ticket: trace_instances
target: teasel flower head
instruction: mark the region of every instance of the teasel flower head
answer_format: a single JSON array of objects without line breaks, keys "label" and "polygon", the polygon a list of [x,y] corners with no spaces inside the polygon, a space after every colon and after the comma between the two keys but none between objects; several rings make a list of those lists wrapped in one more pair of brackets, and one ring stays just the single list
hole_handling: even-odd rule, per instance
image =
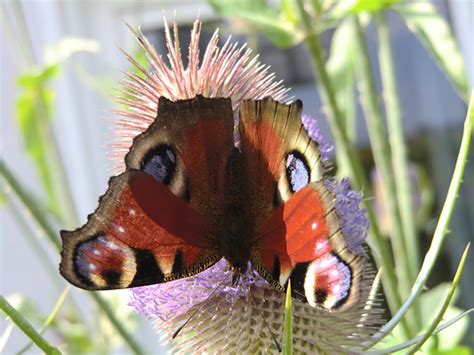
[{"label": "teasel flower head", "polygon": [[[153,321],[163,343],[168,345],[172,351],[180,353],[241,353],[270,352],[275,350],[274,337],[281,343],[283,328],[285,295],[271,286],[250,265],[237,284],[232,284],[232,272],[227,261],[223,259],[206,270],[194,276],[165,283],[132,289],[130,304],[138,313]],[[187,68],[183,64],[176,23],[173,27],[174,37],[165,23],[165,29],[169,66],[140,32],[134,32],[148,58],[151,69],[147,70],[127,54],[128,59],[143,75],[128,73],[124,82],[123,97],[119,100],[126,108],[118,112],[120,118],[114,123],[113,160],[116,172],[123,170],[123,158],[131,146],[133,138],[145,130],[157,116],[157,104],[159,97],[163,96],[173,101],[191,98],[198,94],[208,97],[231,97],[233,111],[237,113],[242,100],[269,97],[281,102],[286,102],[288,89],[275,79],[269,68],[259,63],[258,58],[252,56],[250,50],[228,40],[220,48],[217,30],[212,37],[200,62],[199,55],[200,21],[196,21],[192,30]],[[369,297],[374,274],[370,269],[362,277],[362,286],[359,301],[350,308],[341,313],[314,308],[295,299],[293,303],[293,335],[294,349],[296,353],[345,352],[367,340],[381,322],[377,300]],[[347,181],[328,180],[325,184],[336,198],[336,212],[341,218],[341,228],[348,239],[348,246],[355,254],[366,253],[362,245],[366,237],[368,224],[363,210],[359,208],[360,196],[350,189]],[[323,159],[328,160],[332,146],[325,141],[315,120],[303,115],[302,122],[312,139],[318,142]],[[172,336],[184,322],[188,323],[173,341]],[[362,225],[352,225],[353,219]]]},{"label": "teasel flower head", "polygon": [[201,60],[199,48],[201,29],[201,22],[196,20],[192,29],[188,54],[188,66],[184,65],[179,41],[177,23],[173,22],[173,37],[165,18],[165,34],[169,65],[140,31],[136,31],[130,27],[147,57],[151,69],[146,69],[128,54],[123,53],[140,74],[132,72],[126,74],[118,101],[127,108],[116,112],[118,118],[113,121],[110,149],[113,170],[118,173],[124,170],[123,158],[130,148],[133,138],[145,130],[157,116],[157,104],[159,97],[163,96],[172,101],[190,99],[199,94],[208,97],[224,97],[231,98],[233,110],[237,112],[242,101],[246,99],[261,99],[268,97],[284,102],[288,101],[287,94],[289,90],[283,86],[282,81],[276,81],[274,73],[270,72],[270,67],[260,63],[257,56],[252,56],[252,50],[245,45],[240,45],[229,37],[223,46],[219,46],[219,30],[215,31],[208,44]]}]

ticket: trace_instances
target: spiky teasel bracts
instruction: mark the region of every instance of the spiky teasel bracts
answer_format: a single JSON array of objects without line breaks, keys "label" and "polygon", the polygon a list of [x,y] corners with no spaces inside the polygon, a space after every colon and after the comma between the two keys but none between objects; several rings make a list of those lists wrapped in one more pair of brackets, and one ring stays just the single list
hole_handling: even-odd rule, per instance
[{"label": "spiky teasel bracts", "polygon": [[244,45],[240,45],[236,42],[232,43],[230,36],[223,46],[219,46],[218,30],[215,31],[206,48],[202,61],[200,61],[199,45],[201,33],[201,22],[196,20],[192,29],[188,55],[188,66],[184,68],[176,21],[173,25],[173,38],[165,19],[165,32],[170,66],[168,66],[152,45],[141,32],[132,30],[148,58],[150,70],[146,69],[125,52],[126,57],[142,75],[131,72],[127,74],[123,82],[122,94],[118,101],[128,109],[116,112],[118,117],[114,122],[112,141],[110,145],[112,165],[115,172],[123,171],[124,165],[123,158],[128,151],[135,136],[144,131],[157,116],[157,104],[159,97],[163,96],[173,101],[192,98],[199,94],[208,97],[231,97],[234,113],[238,110],[242,101],[246,99],[259,99],[270,97],[278,101],[287,101],[288,89],[283,86],[282,81],[276,81],[274,73],[270,73],[270,67],[260,63],[257,56],[253,56],[251,50]]}]

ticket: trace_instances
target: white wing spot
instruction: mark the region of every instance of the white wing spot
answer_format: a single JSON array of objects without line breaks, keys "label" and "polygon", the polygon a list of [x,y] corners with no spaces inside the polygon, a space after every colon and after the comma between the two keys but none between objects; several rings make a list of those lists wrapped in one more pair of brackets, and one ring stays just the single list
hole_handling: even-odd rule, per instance
[{"label": "white wing spot", "polygon": [[89,270],[93,271],[96,270],[96,265],[92,263],[89,263],[88,266]]},{"label": "white wing spot", "polygon": [[101,254],[100,250],[96,249],[94,249],[93,252],[94,255],[98,256],[102,255]]},{"label": "white wing spot", "polygon": [[317,242],[316,246],[316,250],[323,250],[327,245],[327,241],[319,241],[321,242]]},{"label": "white wing spot", "polygon": [[108,241],[107,240],[106,245],[109,249],[115,250],[119,249],[118,245],[112,241]]},{"label": "white wing spot", "polygon": [[318,223],[317,222],[313,222],[311,226],[312,231],[313,230],[316,230],[318,227]]},{"label": "white wing spot", "polygon": [[329,265],[330,267],[331,261],[327,259],[323,259],[320,263],[320,265],[319,266],[324,269],[328,267]]},{"label": "white wing spot", "polygon": [[128,208],[130,209],[128,211],[130,216],[135,216],[136,214],[136,210],[132,208]]},{"label": "white wing spot", "polygon": [[334,276],[335,277],[339,276],[339,271],[337,270],[332,270],[331,272],[331,276]]}]

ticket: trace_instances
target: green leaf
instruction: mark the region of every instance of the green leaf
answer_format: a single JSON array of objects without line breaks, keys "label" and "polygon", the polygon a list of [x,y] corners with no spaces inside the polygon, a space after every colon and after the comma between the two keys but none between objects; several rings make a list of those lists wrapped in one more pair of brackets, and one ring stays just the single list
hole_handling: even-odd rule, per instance
[{"label": "green leaf", "polygon": [[58,68],[54,65],[43,69],[42,71],[35,71],[28,74],[21,75],[18,79],[18,83],[23,89],[16,100],[16,120],[25,145],[25,149],[27,153],[33,160],[37,168],[48,198],[49,205],[53,211],[57,213],[59,209],[57,205],[57,201],[55,193],[53,174],[51,170],[48,157],[51,149],[51,141],[50,132],[48,126],[52,119],[55,99],[55,93],[47,87],[48,81],[56,75]]},{"label": "green leaf", "polygon": [[372,0],[356,0],[358,1],[354,1],[354,5],[352,7],[351,12],[356,13],[364,11],[379,11],[385,8],[390,7],[400,2],[402,0],[380,0],[376,1]]},{"label": "green leaf", "polygon": [[[447,282],[444,282],[426,291],[420,296],[420,300],[422,305],[422,319],[423,323],[430,322],[435,315],[436,309],[444,295],[450,290],[451,284]],[[458,293],[457,291],[453,298],[453,303],[457,299]]]},{"label": "green leaf", "polygon": [[253,26],[258,30],[263,32],[275,45],[281,48],[287,48],[295,45],[303,39],[304,33],[297,28],[296,23],[296,19],[293,13],[290,9],[289,0],[283,0],[282,5],[283,11],[280,13],[274,8],[269,5],[266,0],[209,0],[209,3],[213,8],[216,13],[224,17],[228,17],[241,20]]},{"label": "green leaf", "polygon": [[376,0],[378,1],[370,0],[343,0],[335,2],[333,7],[328,10],[326,15],[328,19],[335,20],[342,20],[354,14],[359,14],[363,12],[372,12],[379,11],[392,6],[400,2],[402,0]]},{"label": "green leaf", "polygon": [[441,350],[433,351],[432,350],[431,355],[471,355],[472,353],[471,349],[469,347],[465,346],[459,346],[451,348],[448,350]]},{"label": "green leaf", "polygon": [[438,12],[435,6],[428,1],[404,2],[395,8],[405,21],[410,30],[415,34],[426,49],[433,57],[438,66],[443,70],[463,98],[467,99],[468,93],[468,88],[467,77],[463,59],[461,55],[452,32],[448,24],[445,20]]},{"label": "green leaf", "polygon": [[56,64],[43,67],[36,67],[22,74],[17,77],[17,84],[21,87],[27,89],[34,90],[39,88],[37,87],[43,86],[50,80],[58,76],[60,72],[59,66]]},{"label": "green leaf", "polygon": [[[449,291],[451,287],[451,283],[443,283],[423,293],[420,297],[420,304],[421,308],[422,322],[425,326],[423,332],[427,331],[429,324],[431,324],[436,315],[440,305],[444,297]],[[445,330],[444,330],[437,335],[438,341],[437,341],[439,350],[447,350],[453,348],[461,342],[467,330],[469,323],[469,318],[463,318]],[[455,317],[462,313],[463,310],[452,305],[450,305],[445,312],[445,318],[450,319]],[[455,292],[450,303],[453,304],[456,300],[459,292]]]},{"label": "green leaf", "polygon": [[295,26],[298,20],[297,14],[295,12],[295,7],[294,0],[281,0],[280,3],[280,8],[282,16],[290,23],[294,24]]},{"label": "green leaf", "polygon": [[283,353],[288,355],[293,354],[293,350],[292,346],[293,344],[292,340],[293,324],[292,306],[291,289],[291,280],[289,280],[287,289],[286,294],[285,309],[284,330],[283,349]]},{"label": "green leaf", "polygon": [[0,206],[3,206],[6,202],[6,186],[3,182],[0,187]]}]

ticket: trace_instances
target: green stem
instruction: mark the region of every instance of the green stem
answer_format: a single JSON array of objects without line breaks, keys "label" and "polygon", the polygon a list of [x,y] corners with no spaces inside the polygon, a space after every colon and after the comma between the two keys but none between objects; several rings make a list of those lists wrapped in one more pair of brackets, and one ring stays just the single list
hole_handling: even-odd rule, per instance
[{"label": "green stem", "polygon": [[4,179],[6,183],[25,208],[28,213],[30,213],[33,219],[36,223],[42,235],[47,237],[57,250],[60,250],[61,245],[59,240],[57,231],[51,226],[43,212],[38,206],[37,202],[32,198],[20,184],[6,165],[3,160],[0,160],[0,174]]},{"label": "green stem", "polygon": [[390,149],[386,137],[386,133],[383,124],[382,113],[379,104],[370,62],[367,46],[362,28],[356,16],[353,20],[355,32],[355,44],[359,55],[357,60],[358,78],[358,85],[361,103],[363,110],[377,172],[380,174],[380,184],[390,220],[391,238],[395,254],[397,257],[399,267],[398,278],[400,285],[400,290],[403,297],[407,297],[410,292],[411,285],[415,276],[412,271],[406,255],[407,249],[401,226],[401,221],[395,197],[396,191],[391,165],[391,158]]},{"label": "green stem", "polygon": [[454,295],[454,293],[460,280],[468,253],[470,245],[469,242],[465,249],[458,267],[456,272],[451,286],[442,304],[442,305],[435,318],[430,325],[426,333],[423,337],[408,353],[411,354],[415,354],[432,335],[436,329],[438,325],[442,320],[445,313],[449,306]]},{"label": "green stem", "polygon": [[[363,171],[360,157],[350,143],[345,128],[344,118],[342,115],[337,103],[334,89],[325,66],[324,52],[318,35],[316,29],[312,28],[311,20],[308,17],[303,8],[302,0],[296,2],[302,24],[308,34],[305,41],[310,57],[318,90],[321,96],[331,130],[338,149],[344,155],[348,157],[349,166],[351,174],[351,180],[357,190],[363,190],[370,194],[369,185]],[[369,220],[371,225],[370,236],[376,247],[376,251],[374,257],[378,266],[383,267],[384,271],[383,283],[386,296],[391,310],[394,312],[398,309],[402,302],[398,293],[398,285],[394,271],[394,267],[393,260],[386,242],[383,238],[378,227],[377,220],[371,204],[365,200]]]},{"label": "green stem", "polygon": [[26,336],[30,339],[42,350],[47,354],[52,354],[54,355],[61,354],[60,350],[52,345],[38,333],[28,321],[12,306],[10,304],[4,297],[0,295],[0,309],[10,318],[12,322],[20,328]]},{"label": "green stem", "polygon": [[[412,338],[408,341],[386,348],[368,351],[366,350],[361,350],[356,353],[370,354],[368,355],[376,354],[380,355],[381,354],[392,354],[396,353],[413,345],[420,341],[423,338],[424,334]],[[447,321],[443,322],[431,335],[435,335],[448,328],[463,318],[470,315],[470,313],[474,312],[474,307],[468,310],[461,313]]]},{"label": "green stem", "polygon": [[[51,226],[41,210],[37,207],[36,203],[26,192],[2,160],[0,160],[0,175],[4,177],[5,180],[19,200],[30,213],[36,222],[40,231],[45,234],[53,244],[56,250],[59,251],[61,247],[59,240],[57,236],[57,231]],[[89,291],[88,294],[95,301],[105,314],[129,347],[134,353],[139,354],[143,352],[139,345],[135,341],[119,321],[106,301],[98,294]]]},{"label": "green stem", "polygon": [[[376,26],[378,35],[379,53],[379,62],[385,102],[389,136],[389,140],[393,161],[393,172],[395,179],[396,198],[398,203],[405,246],[406,246],[406,255],[412,277],[410,281],[410,285],[414,281],[414,277],[419,269],[419,260],[420,254],[414,218],[414,209],[408,169],[407,155],[400,104],[398,99],[397,84],[391,46],[389,28],[386,21],[384,12],[375,13]],[[416,301],[413,306],[415,324],[417,329],[421,329],[422,325],[421,309],[418,301]]]},{"label": "green stem", "polygon": [[379,50],[379,60],[381,76],[383,87],[389,135],[389,141],[393,159],[393,166],[397,196],[405,239],[405,243],[407,247],[407,254],[411,269],[414,275],[419,267],[419,249],[414,218],[414,207],[412,201],[412,194],[411,190],[406,148],[401,111],[398,97],[397,84],[391,46],[389,29],[383,12],[375,14],[375,18],[377,27]]},{"label": "green stem", "polygon": [[32,250],[36,253],[38,258],[44,267],[51,281],[58,290],[62,290],[63,287],[56,276],[57,270],[57,266],[46,252],[42,240],[38,239],[29,222],[32,218],[27,218],[26,211],[20,209],[14,202],[11,196],[10,197],[7,190],[6,192],[6,202],[8,206],[8,210],[11,214],[16,223],[19,228],[19,232],[26,240]]},{"label": "green stem", "polygon": [[289,280],[287,289],[286,294],[285,308],[284,329],[283,331],[284,333],[283,354],[288,355],[293,355],[293,313],[292,309],[293,309],[292,303],[291,292],[291,280]]},{"label": "green stem", "polygon": [[411,294],[399,310],[385,326],[377,333],[372,338],[372,342],[368,345],[369,347],[378,342],[384,337],[389,334],[392,330],[404,316],[423,289],[440,252],[444,241],[455,205],[465,168],[469,151],[470,142],[474,127],[474,90],[471,94],[470,102],[466,119],[464,125],[463,133],[460,147],[453,174],[444,204],[429,248],[425,256],[421,269],[413,286]]},{"label": "green stem", "polygon": [[[69,286],[70,285],[66,286],[56,302],[52,310],[45,321],[44,322],[39,331],[40,336],[41,335],[45,334],[44,333],[55,319],[60,309],[64,303],[71,287]],[[27,345],[17,352],[17,355],[20,355],[24,353],[29,350],[29,348],[35,343],[31,342],[30,341]]]},{"label": "green stem", "polygon": [[109,304],[102,296],[95,292],[87,292],[98,305],[103,312],[104,312],[108,319],[122,337],[131,350],[136,354],[143,354],[144,352],[139,345],[120,322],[114,314],[116,310],[114,311]]}]

